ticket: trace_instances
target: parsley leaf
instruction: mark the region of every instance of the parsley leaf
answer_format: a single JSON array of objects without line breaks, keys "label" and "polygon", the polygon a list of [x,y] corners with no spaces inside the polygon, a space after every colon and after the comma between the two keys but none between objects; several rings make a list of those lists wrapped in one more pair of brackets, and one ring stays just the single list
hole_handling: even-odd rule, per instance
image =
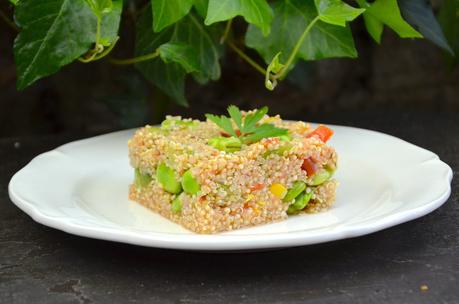
[{"label": "parsley leaf", "polygon": [[230,115],[230,116],[236,124],[239,129],[243,128],[242,127],[242,114],[240,110],[236,106],[232,105],[230,105],[227,110]]},{"label": "parsley leaf", "polygon": [[[228,107],[229,117],[223,115],[219,116],[211,114],[206,114],[207,119],[213,122],[231,136],[239,139],[242,143],[247,144],[253,143],[265,138],[282,136],[288,134],[288,129],[279,128],[271,124],[266,123],[257,125],[257,123],[268,113],[268,107],[264,107],[253,112],[243,117],[242,113],[236,106],[232,105]],[[238,133],[233,127],[233,123],[238,129]]]}]

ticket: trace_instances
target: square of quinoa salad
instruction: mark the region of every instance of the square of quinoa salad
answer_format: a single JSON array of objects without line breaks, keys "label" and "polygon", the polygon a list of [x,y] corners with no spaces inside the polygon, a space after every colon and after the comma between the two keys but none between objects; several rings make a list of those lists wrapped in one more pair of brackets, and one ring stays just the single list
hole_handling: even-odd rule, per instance
[{"label": "square of quinoa salad", "polygon": [[136,131],[128,143],[130,162],[135,172],[134,182],[130,187],[129,198],[194,232],[210,234],[284,220],[290,215],[321,212],[330,208],[334,202],[337,183],[332,177],[337,167],[337,155],[334,149],[325,144],[334,132],[324,125],[313,128],[308,124],[300,121],[284,121],[278,116],[267,116],[267,108],[245,112],[231,105],[228,109],[229,117],[208,115],[206,121],[202,121],[169,116],[158,126],[146,126]]}]

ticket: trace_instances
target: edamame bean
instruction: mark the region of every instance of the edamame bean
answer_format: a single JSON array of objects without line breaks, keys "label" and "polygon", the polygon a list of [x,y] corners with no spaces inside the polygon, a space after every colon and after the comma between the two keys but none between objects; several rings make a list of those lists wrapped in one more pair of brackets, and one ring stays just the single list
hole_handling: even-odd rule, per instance
[{"label": "edamame bean", "polygon": [[332,175],[332,174],[333,173],[326,169],[322,169],[317,172],[316,172],[312,178],[312,180],[310,183],[311,186],[316,186],[321,184],[328,180]]},{"label": "edamame bean", "polygon": [[234,152],[239,151],[242,145],[241,140],[235,137],[215,137],[208,140],[208,144],[213,147],[221,151],[230,152]]},{"label": "edamame bean", "polygon": [[138,187],[145,187],[149,185],[152,179],[151,175],[147,173],[143,173],[139,170],[141,169],[136,168],[135,171],[134,184]]},{"label": "edamame bean", "polygon": [[156,175],[158,181],[166,191],[176,194],[181,192],[182,188],[180,183],[175,177],[175,173],[174,169],[170,168],[166,164],[162,163],[158,166],[157,170]]},{"label": "edamame bean", "polygon": [[182,209],[182,202],[179,196],[178,196],[172,201],[171,208],[172,212],[175,213],[180,213]]},{"label": "edamame bean", "polygon": [[192,176],[191,170],[188,170],[183,174],[181,184],[184,191],[190,194],[195,194],[200,191],[200,185],[196,179]]},{"label": "edamame bean", "polygon": [[305,183],[300,181],[296,181],[293,185],[287,192],[287,193],[283,199],[284,202],[289,202],[296,198],[298,195],[306,189],[306,185]]},{"label": "edamame bean", "polygon": [[294,203],[290,205],[287,211],[288,214],[293,214],[305,208],[306,206],[309,202],[312,196],[313,192],[314,191],[310,191],[308,194],[306,191],[304,191],[296,198]]}]

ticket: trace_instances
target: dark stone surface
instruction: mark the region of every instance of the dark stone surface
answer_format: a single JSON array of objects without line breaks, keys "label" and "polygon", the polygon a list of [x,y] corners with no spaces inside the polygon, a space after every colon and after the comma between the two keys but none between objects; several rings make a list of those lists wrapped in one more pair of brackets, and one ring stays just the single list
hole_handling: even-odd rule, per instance
[{"label": "dark stone surface", "polygon": [[[201,253],[154,249],[83,238],[67,234],[38,224],[12,204],[7,195],[7,184],[11,176],[34,156],[80,136],[41,137],[0,139],[0,303],[236,303],[459,303],[459,205],[459,184],[454,178],[451,197],[445,205],[425,217],[363,237],[310,246],[258,253]],[[375,129],[397,136],[435,152],[457,172],[459,165],[459,125],[456,114],[398,113],[339,113],[305,118]],[[420,291],[423,285],[428,287],[428,291]]]}]

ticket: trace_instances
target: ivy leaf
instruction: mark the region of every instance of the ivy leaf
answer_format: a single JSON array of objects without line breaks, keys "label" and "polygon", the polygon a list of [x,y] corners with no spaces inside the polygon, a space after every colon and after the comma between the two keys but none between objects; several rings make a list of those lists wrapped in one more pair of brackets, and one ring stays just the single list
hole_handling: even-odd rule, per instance
[{"label": "ivy leaf", "polygon": [[9,0],[9,2],[15,6],[17,6],[19,1],[20,0]]},{"label": "ivy leaf", "polygon": [[105,46],[111,45],[114,41],[118,39],[118,34],[121,16],[122,11],[123,7],[123,0],[113,0],[111,10],[108,12],[103,14],[101,18],[101,25],[100,42]]},{"label": "ivy leaf", "polygon": [[[363,17],[366,29],[375,42],[379,44],[381,43],[381,37],[384,29],[384,25],[379,19],[372,15],[367,13],[363,13]],[[360,7],[365,8],[371,7],[370,6],[370,4],[364,0],[356,0]]]},{"label": "ivy leaf", "polygon": [[423,0],[399,0],[400,11],[405,19],[409,23],[417,29],[424,37],[445,50],[451,54],[454,54],[446,39],[441,28],[436,19],[429,1]]},{"label": "ivy leaf", "polygon": [[166,43],[161,45],[158,49],[162,60],[166,63],[175,62],[179,64],[187,73],[195,72],[199,70],[199,59],[198,55],[194,49],[188,45],[181,43]]},{"label": "ivy leaf", "polygon": [[195,0],[193,1],[194,7],[199,15],[203,18],[206,18],[208,5],[208,0]]},{"label": "ivy leaf", "polygon": [[191,13],[173,26],[174,30],[169,41],[176,43],[182,43],[190,45],[199,55],[199,71],[192,74],[196,79],[202,83],[204,83],[210,80],[220,79],[221,71],[219,60],[222,54],[222,46],[218,41],[221,35],[217,26],[204,27],[202,20]]},{"label": "ivy leaf", "polygon": [[[274,57],[277,53],[282,52],[279,56],[280,62],[286,62],[289,55],[306,27],[317,15],[316,7],[312,1],[294,0],[287,1],[277,0],[273,4],[274,17],[271,28],[270,34],[265,38],[258,28],[250,25],[246,35],[246,45],[257,50],[267,63],[271,62]],[[332,57],[356,57],[357,53],[349,26],[342,27],[333,25],[318,21],[312,28],[299,50],[297,57],[306,60],[315,60]]]},{"label": "ivy leaf", "polygon": [[206,26],[216,22],[223,21],[233,18],[236,16],[242,16],[247,22],[255,25],[260,28],[265,36],[269,34],[270,30],[270,25],[273,17],[273,13],[266,0],[209,0],[207,15],[205,22]]},{"label": "ivy leaf", "polygon": [[270,64],[268,65],[265,76],[265,87],[270,90],[272,91],[277,85],[277,80],[271,80],[270,78],[271,74],[275,74],[279,72],[283,69],[285,65],[281,63],[280,64],[279,57],[281,53],[282,52],[278,52],[274,57]]},{"label": "ivy leaf", "polygon": [[[159,33],[155,33],[151,28],[152,12],[144,12],[139,19],[137,28],[136,49],[136,56],[146,55],[159,51],[163,61],[155,59],[137,64],[137,68],[144,74],[146,78],[156,85],[168,95],[182,105],[187,104],[184,94],[184,84],[186,72],[192,72],[192,75],[203,81],[218,79],[221,73],[219,61],[221,54],[221,47],[217,41],[219,36],[214,26],[209,27],[205,27],[199,19],[192,12],[172,26],[166,28]],[[162,46],[165,44],[170,44],[174,45],[175,57],[172,58],[170,46]],[[187,64],[184,60],[190,60]],[[168,55],[163,53],[169,51]],[[177,45],[182,46],[177,49]],[[161,45],[163,55],[161,55]],[[164,62],[165,59],[168,63]]]},{"label": "ivy leaf", "polygon": [[56,72],[63,66],[73,61],[85,53],[91,46],[95,39],[96,19],[92,11],[84,0],[45,0],[41,1],[20,1],[15,11],[15,20],[22,29],[14,42],[14,54],[18,75],[17,88],[23,89],[38,79]]},{"label": "ivy leaf", "polygon": [[359,8],[361,9],[355,8],[347,4],[340,0],[315,0],[315,4],[318,12],[320,20],[327,23],[345,27],[346,23],[353,20],[365,11],[365,9]]},{"label": "ivy leaf", "polygon": [[101,19],[102,15],[109,13],[112,9],[113,8],[113,4],[112,0],[86,0],[91,9],[98,18]]},{"label": "ivy leaf", "polygon": [[[185,81],[185,70],[175,63],[166,63],[161,60],[154,59],[136,64],[136,67],[146,78],[179,104],[185,106],[188,104],[184,95]],[[147,9],[139,16],[136,28],[135,56],[139,56],[154,53],[163,44],[168,43],[173,31],[172,27],[166,29],[158,33],[154,33],[151,26],[152,18],[151,10]]]},{"label": "ivy leaf", "polygon": [[455,63],[458,53],[459,55],[459,39],[456,37],[459,37],[459,1],[455,0],[445,0],[443,4],[439,13],[439,19],[443,29],[446,38],[449,42],[454,53],[456,57],[451,56],[451,63]]},{"label": "ivy leaf", "polygon": [[193,0],[154,0],[150,2],[153,14],[153,28],[155,32],[159,32],[163,29],[175,23],[189,13],[190,10],[193,4]]},{"label": "ivy leaf", "polygon": [[374,38],[376,42],[380,43],[382,31],[381,25],[377,22],[387,25],[392,29],[402,38],[422,38],[423,36],[413,28],[402,18],[397,0],[377,0],[370,5],[366,0],[357,0],[360,6],[367,9],[364,13],[365,23],[370,34]]}]

